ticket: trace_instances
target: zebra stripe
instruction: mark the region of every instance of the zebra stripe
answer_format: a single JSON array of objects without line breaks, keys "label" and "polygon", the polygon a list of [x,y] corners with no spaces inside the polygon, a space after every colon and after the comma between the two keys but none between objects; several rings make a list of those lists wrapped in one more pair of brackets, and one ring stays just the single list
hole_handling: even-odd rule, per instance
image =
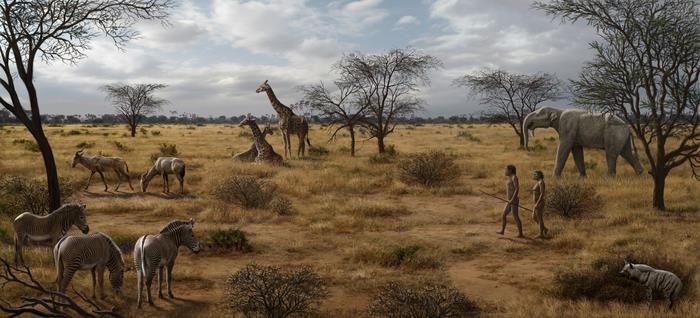
[{"label": "zebra stripe", "polygon": [[668,271],[656,269],[646,264],[635,264],[626,262],[620,273],[621,274],[642,284],[647,287],[647,295],[650,301],[653,300],[653,295],[655,291],[663,294],[667,302],[667,305],[669,309],[673,306],[674,301],[679,297],[683,286],[683,284],[679,277],[673,273]]}]

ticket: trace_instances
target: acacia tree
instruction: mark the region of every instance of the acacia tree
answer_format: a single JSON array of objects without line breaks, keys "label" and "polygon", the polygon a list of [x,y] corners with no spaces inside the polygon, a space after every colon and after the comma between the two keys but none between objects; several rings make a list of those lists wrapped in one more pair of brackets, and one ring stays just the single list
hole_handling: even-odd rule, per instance
[{"label": "acacia tree", "polygon": [[428,72],[441,67],[441,62],[435,57],[428,55],[421,54],[414,49],[408,48],[406,49],[393,49],[386,53],[380,54],[366,54],[356,53],[343,56],[334,67],[340,75],[339,82],[357,89],[356,97],[360,103],[366,106],[367,114],[361,121],[361,125],[368,130],[371,138],[376,138],[380,155],[385,152],[384,138],[393,132],[399,118],[410,116],[422,108],[423,100],[413,95],[418,91],[420,85],[429,85]]},{"label": "acacia tree", "polygon": [[351,156],[355,155],[356,136],[355,135],[355,127],[360,126],[365,119],[365,114],[369,104],[357,99],[356,93],[359,91],[357,87],[337,81],[335,81],[336,89],[334,92],[329,91],[323,83],[305,86],[299,88],[304,94],[310,108],[315,111],[326,117],[329,122],[329,129],[332,130],[331,140],[336,138],[338,133],[344,129],[348,131],[350,139],[350,150]]},{"label": "acacia tree", "polygon": [[485,69],[474,73],[462,76],[453,81],[453,85],[464,87],[470,90],[470,95],[479,96],[481,104],[488,106],[489,110],[486,114],[487,117],[502,120],[509,124],[519,138],[520,145],[524,147],[524,138],[522,127],[525,116],[536,109],[538,105],[547,100],[553,101],[561,98],[561,83],[555,75],[546,73],[526,74],[516,74],[501,70],[493,70]]},{"label": "acacia tree", "polygon": [[535,3],[535,7],[551,15],[573,22],[584,20],[598,32],[599,40],[590,44],[595,53],[594,59],[585,64],[579,79],[572,81],[574,96],[577,103],[617,114],[625,119],[642,145],[650,166],[650,173],[654,178],[653,207],[665,211],[664,192],[666,178],[673,169],[688,163],[694,176],[698,178],[697,169],[700,165],[700,88],[698,84],[700,73],[700,15],[697,4],[691,0],[557,0],[550,3]]},{"label": "acacia tree", "polygon": [[167,10],[173,5],[172,0],[55,0],[12,1],[3,0],[0,4],[0,72],[0,84],[3,90],[0,94],[0,104],[14,115],[28,130],[36,141],[42,155],[46,171],[49,195],[49,206],[52,211],[60,206],[60,188],[53,152],[43,130],[37,88],[34,83],[35,65],[38,59],[48,63],[58,61],[66,63],[75,63],[86,55],[91,40],[101,35],[111,38],[117,47],[121,47],[129,40],[139,35],[132,27],[138,20],[165,20],[168,14]]},{"label": "acacia tree", "polygon": [[161,109],[163,105],[168,103],[166,99],[159,98],[154,95],[154,91],[168,87],[163,84],[137,84],[133,85],[123,84],[112,84],[101,87],[107,94],[107,99],[112,102],[117,112],[117,116],[130,127],[131,137],[135,137],[137,127],[142,121],[145,116],[152,114]]}]

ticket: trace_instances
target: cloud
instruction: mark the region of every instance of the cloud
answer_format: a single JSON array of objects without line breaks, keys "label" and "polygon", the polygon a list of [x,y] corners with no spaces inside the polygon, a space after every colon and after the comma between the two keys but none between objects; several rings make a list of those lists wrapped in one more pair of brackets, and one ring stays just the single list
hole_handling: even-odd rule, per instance
[{"label": "cloud", "polygon": [[403,28],[409,25],[419,25],[420,21],[414,16],[409,15],[405,15],[405,16],[400,17],[397,21],[394,26],[394,30],[404,29]]}]

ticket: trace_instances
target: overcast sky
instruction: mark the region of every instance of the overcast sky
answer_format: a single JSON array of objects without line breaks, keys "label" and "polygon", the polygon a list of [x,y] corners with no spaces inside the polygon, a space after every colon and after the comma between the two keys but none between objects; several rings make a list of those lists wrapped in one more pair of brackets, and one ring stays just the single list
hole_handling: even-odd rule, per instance
[{"label": "overcast sky", "polygon": [[172,102],[161,112],[168,115],[171,111],[194,113],[201,115],[237,115],[250,112],[257,115],[274,113],[266,97],[255,93],[255,88],[267,78],[283,104],[292,104],[301,98],[296,86],[334,79],[329,67],[345,53],[354,52],[373,53],[395,48],[414,47],[443,61],[444,68],[433,73],[431,86],[420,91],[427,103],[423,117],[477,113],[482,107],[463,89],[451,86],[451,81],[458,76],[487,67],[522,73],[550,72],[563,79],[574,78],[591,55],[588,44],[594,37],[593,31],[583,24],[562,24],[531,8],[531,0],[349,0],[331,1],[309,0],[203,0],[199,1],[181,0],[172,14],[169,27],[158,24],[139,24],[140,38],[129,43],[124,51],[119,51],[107,40],[94,41],[87,57],[75,65],[54,64],[37,66],[37,82],[42,112],[49,114],[101,114],[114,112],[98,86],[110,83],[131,83],[158,82],[169,86],[159,94]]}]

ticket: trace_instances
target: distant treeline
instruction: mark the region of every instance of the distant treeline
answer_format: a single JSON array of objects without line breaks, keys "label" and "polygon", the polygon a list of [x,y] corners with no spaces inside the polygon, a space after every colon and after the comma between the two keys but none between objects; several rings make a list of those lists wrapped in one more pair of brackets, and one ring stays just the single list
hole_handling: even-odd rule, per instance
[{"label": "distant treeline", "polygon": [[[142,123],[146,124],[237,124],[243,120],[246,115],[234,116],[230,117],[224,116],[213,116],[203,117],[192,114],[175,116],[157,115],[143,117]],[[111,114],[96,115],[92,114],[84,115],[42,115],[42,122],[48,124],[77,124],[81,123],[98,124],[119,124],[123,122],[117,115]],[[429,123],[493,123],[499,121],[487,116],[460,115],[447,117],[441,116],[424,118],[420,117],[404,118],[397,121],[404,123],[424,124]],[[5,123],[18,123],[17,119],[6,110],[0,110],[0,124]],[[277,115],[264,115],[258,117],[258,122],[263,123],[277,123]],[[321,124],[328,123],[330,119],[314,115],[305,116],[313,123],[317,123]]]}]

